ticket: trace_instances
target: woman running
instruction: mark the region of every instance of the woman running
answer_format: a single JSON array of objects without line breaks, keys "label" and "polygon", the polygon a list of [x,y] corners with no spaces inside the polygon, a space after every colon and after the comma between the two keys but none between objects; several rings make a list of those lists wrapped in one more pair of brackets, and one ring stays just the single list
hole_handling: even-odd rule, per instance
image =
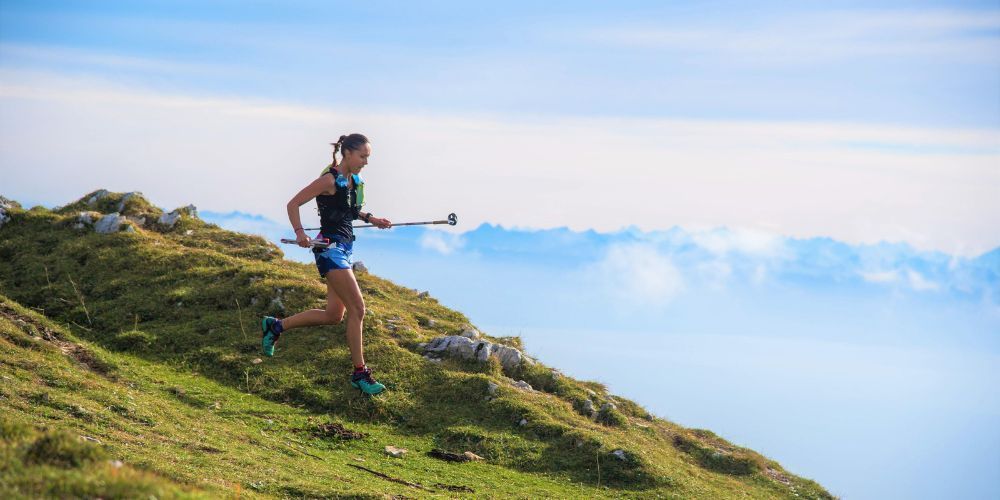
[{"label": "woman running", "polygon": [[[354,371],[350,379],[352,386],[369,395],[380,394],[386,387],[373,378],[371,369],[366,366],[362,346],[362,325],[365,307],[361,292],[352,270],[353,220],[359,219],[383,229],[391,227],[391,221],[360,211],[364,201],[364,181],[358,174],[366,165],[372,149],[367,137],[360,134],[342,135],[334,145],[333,162],[321,175],[292,198],[287,205],[289,219],[295,231],[297,244],[302,247],[309,247],[309,239],[302,227],[299,211],[300,206],[316,198],[321,224],[320,239],[326,239],[331,244],[326,248],[313,247],[319,275],[327,280],[327,304],[325,310],[317,309],[308,310],[280,320],[266,315],[261,322],[263,351],[266,356],[273,356],[275,343],[284,331],[301,327],[339,324],[347,316],[346,336],[349,344]],[[342,161],[338,164],[336,156],[342,149]]]}]

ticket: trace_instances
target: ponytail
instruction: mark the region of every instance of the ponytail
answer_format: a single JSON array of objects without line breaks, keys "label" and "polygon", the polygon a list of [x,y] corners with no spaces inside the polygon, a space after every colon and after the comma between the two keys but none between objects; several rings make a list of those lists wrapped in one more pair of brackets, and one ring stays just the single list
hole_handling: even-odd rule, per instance
[{"label": "ponytail", "polygon": [[363,145],[369,143],[369,140],[364,135],[356,133],[348,135],[341,135],[337,142],[333,143],[329,143],[333,146],[332,158],[332,162],[328,167],[329,170],[334,170],[338,165],[336,155],[342,149],[345,151],[349,150],[353,151],[356,150]]}]

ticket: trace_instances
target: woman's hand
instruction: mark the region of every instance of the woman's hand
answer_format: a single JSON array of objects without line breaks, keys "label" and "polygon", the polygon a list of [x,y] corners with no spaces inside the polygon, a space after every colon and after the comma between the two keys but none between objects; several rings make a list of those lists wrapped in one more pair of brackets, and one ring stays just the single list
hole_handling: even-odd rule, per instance
[{"label": "woman's hand", "polygon": [[309,238],[306,234],[304,230],[298,229],[296,232],[296,243],[301,247],[305,248],[309,248]]},{"label": "woman's hand", "polygon": [[381,229],[385,229],[389,228],[393,225],[390,220],[383,218],[379,218],[373,217],[368,221],[372,224]]}]

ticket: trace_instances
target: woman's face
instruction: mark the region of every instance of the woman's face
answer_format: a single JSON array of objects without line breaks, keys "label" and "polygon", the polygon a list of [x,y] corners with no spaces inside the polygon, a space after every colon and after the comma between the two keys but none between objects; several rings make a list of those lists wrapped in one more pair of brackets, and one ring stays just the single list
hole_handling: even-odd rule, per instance
[{"label": "woman's face", "polygon": [[372,149],[370,144],[366,143],[356,150],[344,150],[344,156],[343,163],[347,169],[355,173],[360,172],[363,167],[367,165],[370,154]]}]

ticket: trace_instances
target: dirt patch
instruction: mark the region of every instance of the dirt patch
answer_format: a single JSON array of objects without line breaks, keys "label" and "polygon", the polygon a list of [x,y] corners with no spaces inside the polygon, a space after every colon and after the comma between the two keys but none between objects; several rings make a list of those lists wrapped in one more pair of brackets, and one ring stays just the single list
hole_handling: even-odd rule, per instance
[{"label": "dirt patch", "polygon": [[0,315],[19,325],[30,335],[38,337],[54,345],[65,355],[75,360],[86,369],[108,378],[113,378],[114,366],[98,358],[91,352],[82,346],[62,339],[58,333],[38,323],[4,308],[0,308]]},{"label": "dirt patch", "polygon": [[461,485],[450,485],[442,483],[435,483],[434,486],[440,488],[455,492],[464,492],[473,493],[476,491],[472,488],[467,486]]},{"label": "dirt patch", "polygon": [[60,340],[53,341],[64,354],[74,359],[85,368],[107,378],[113,378],[114,367],[106,362],[94,356],[94,354],[82,346],[77,344]]},{"label": "dirt patch", "polygon": [[434,448],[426,454],[434,458],[435,458],[447,461],[456,462],[481,461],[483,458],[468,451],[462,454],[450,452]]},{"label": "dirt patch", "polygon": [[313,436],[321,438],[346,440],[361,439],[367,436],[366,434],[345,428],[342,424],[333,422],[315,425],[310,431]]},{"label": "dirt patch", "polygon": [[771,468],[767,467],[764,471],[767,476],[785,485],[791,485],[791,480],[786,476],[779,471]]}]

